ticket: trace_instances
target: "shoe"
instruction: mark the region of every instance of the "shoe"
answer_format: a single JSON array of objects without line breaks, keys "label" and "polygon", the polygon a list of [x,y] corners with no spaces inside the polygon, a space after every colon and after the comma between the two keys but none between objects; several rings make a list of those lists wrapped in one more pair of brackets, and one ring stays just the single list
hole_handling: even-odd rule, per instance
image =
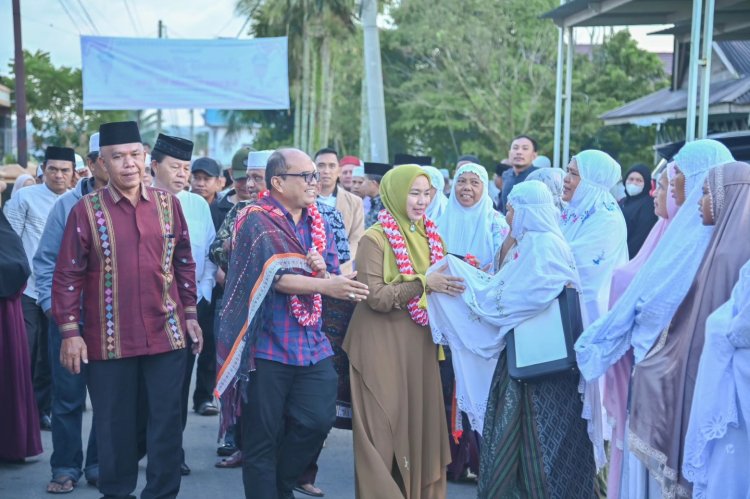
[{"label": "shoe", "polygon": [[227,457],[231,456],[236,453],[239,449],[234,445],[225,443],[225,444],[217,448],[217,455],[221,457]]},{"label": "shoe", "polygon": [[199,415],[206,416],[214,416],[219,414],[219,408],[210,401],[206,401],[199,405],[196,411]]},{"label": "shoe", "polygon": [[183,462],[180,466],[180,471],[182,476],[186,476],[191,474],[191,470],[187,464]]},{"label": "shoe", "polygon": [[52,429],[52,424],[51,417],[48,415],[43,415],[40,419],[40,429],[43,431],[51,431]]},{"label": "shoe", "polygon": [[299,492],[306,495],[314,497],[322,497],[325,495],[323,491],[310,483],[306,483],[308,484],[297,485],[293,488],[295,492]]},{"label": "shoe", "polygon": [[242,466],[242,451],[236,451],[235,453],[228,457],[221,458],[215,463],[215,467],[220,468],[236,468]]}]

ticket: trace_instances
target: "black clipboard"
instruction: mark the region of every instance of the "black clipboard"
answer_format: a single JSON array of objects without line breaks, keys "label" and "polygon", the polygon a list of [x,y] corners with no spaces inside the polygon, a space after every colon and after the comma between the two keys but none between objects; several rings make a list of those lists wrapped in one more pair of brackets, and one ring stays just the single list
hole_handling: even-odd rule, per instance
[{"label": "black clipboard", "polygon": [[[539,381],[564,371],[577,370],[577,366],[574,345],[583,330],[583,324],[578,291],[571,287],[565,287],[559,296],[544,312],[511,330],[507,335],[507,355],[509,376],[516,381],[527,382]],[[533,349],[543,341],[546,355],[553,357],[548,360],[533,362],[534,357],[541,357]],[[558,346],[557,353],[548,353],[555,347],[549,348],[550,343]],[[516,337],[516,330],[524,335],[523,339]]]}]

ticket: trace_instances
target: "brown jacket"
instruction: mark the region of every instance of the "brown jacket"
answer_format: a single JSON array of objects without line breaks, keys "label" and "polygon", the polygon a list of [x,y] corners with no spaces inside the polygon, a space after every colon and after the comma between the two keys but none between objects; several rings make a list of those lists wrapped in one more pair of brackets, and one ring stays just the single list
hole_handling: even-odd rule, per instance
[{"label": "brown jacket", "polygon": [[359,242],[364,233],[364,210],[361,198],[347,191],[339,186],[337,186],[335,191],[336,195],[336,208],[341,212],[347,234],[350,247],[351,261],[341,266],[341,273],[347,273],[353,271],[353,262],[356,255]]}]

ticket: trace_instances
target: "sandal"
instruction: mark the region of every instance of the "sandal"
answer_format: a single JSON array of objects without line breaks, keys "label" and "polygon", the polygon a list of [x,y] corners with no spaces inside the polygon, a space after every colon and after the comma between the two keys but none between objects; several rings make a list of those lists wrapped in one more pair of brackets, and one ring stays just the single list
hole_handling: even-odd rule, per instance
[{"label": "sandal", "polygon": [[307,484],[298,485],[294,487],[294,491],[299,492],[306,495],[314,497],[322,497],[325,495],[323,491],[310,483],[305,483]]},{"label": "sandal", "polygon": [[220,459],[215,463],[215,467],[220,468],[234,468],[241,467],[243,461],[242,452],[238,450],[230,456]]},{"label": "sandal", "polygon": [[51,494],[64,494],[71,493],[74,489],[76,485],[76,481],[70,476],[66,475],[61,475],[54,478],[49,482],[46,491]]}]

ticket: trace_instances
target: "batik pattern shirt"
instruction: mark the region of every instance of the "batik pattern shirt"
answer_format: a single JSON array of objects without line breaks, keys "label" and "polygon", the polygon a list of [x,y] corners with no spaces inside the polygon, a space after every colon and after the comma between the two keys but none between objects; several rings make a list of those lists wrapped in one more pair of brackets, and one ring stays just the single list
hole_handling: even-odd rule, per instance
[{"label": "batik pattern shirt", "polygon": [[[52,313],[64,339],[82,335],[86,343],[90,360],[105,360],[163,353],[185,347],[185,319],[197,319],[195,271],[187,225],[179,201],[166,191],[143,186],[136,207],[113,187],[109,186],[102,190],[86,195],[73,208],[67,221],[53,278],[52,293]],[[83,330],[79,331],[79,322],[83,322]]]},{"label": "batik pattern shirt", "polygon": [[380,211],[384,209],[384,205],[379,194],[371,199],[370,203],[370,208],[365,217],[365,229],[366,229],[378,222],[378,215]]}]

